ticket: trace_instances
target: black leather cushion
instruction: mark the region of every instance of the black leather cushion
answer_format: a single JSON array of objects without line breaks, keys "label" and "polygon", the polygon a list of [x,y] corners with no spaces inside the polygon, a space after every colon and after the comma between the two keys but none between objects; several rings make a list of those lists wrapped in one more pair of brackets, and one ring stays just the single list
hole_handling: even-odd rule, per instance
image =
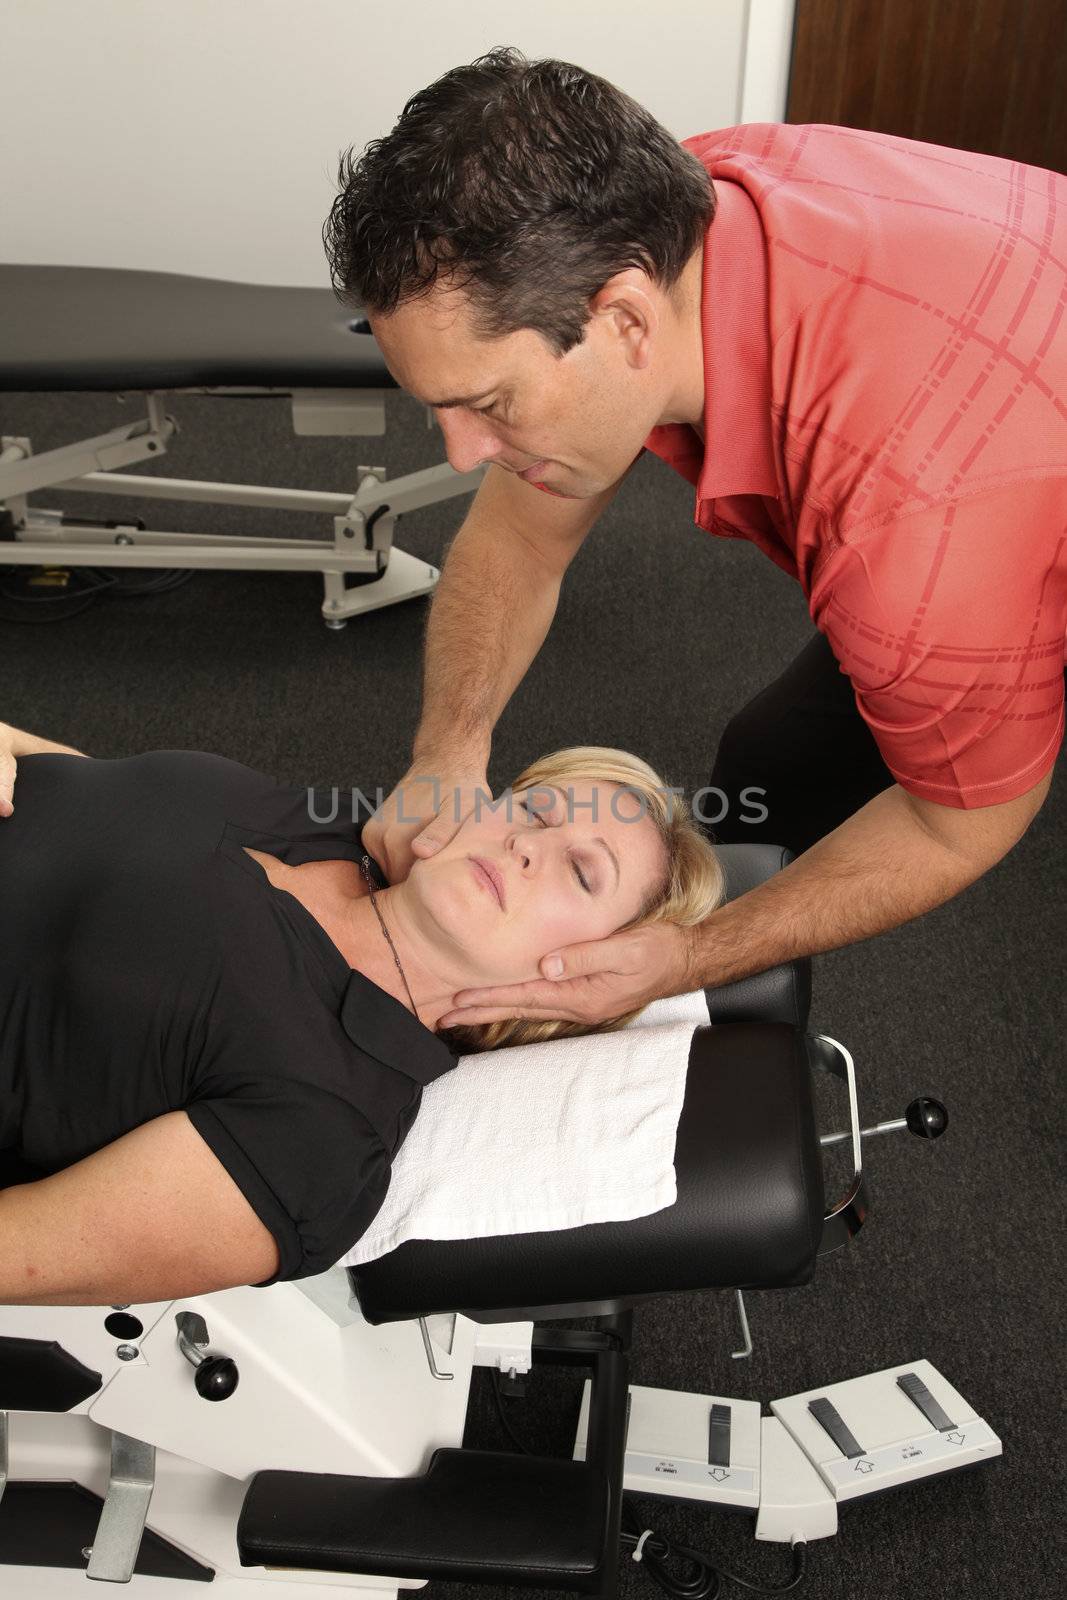
[{"label": "black leather cushion", "polygon": [[405,1478],[265,1470],[252,1475],[236,1531],[241,1565],[439,1579],[478,1585],[511,1585],[604,1595],[605,1560],[615,1560],[611,1537],[611,1495],[605,1472],[585,1462],[465,1449],[436,1448],[425,1473]]},{"label": "black leather cushion", "polygon": [[396,388],[372,334],[352,331],[362,314],[343,308],[331,289],[259,285],[148,271],[45,265],[0,265],[0,389],[11,391],[126,391],[212,387],[272,387],[284,393],[296,388]]},{"label": "black leather cushion", "polygon": [[[809,957],[789,962],[716,989],[705,990],[712,1022],[756,1021],[783,1021],[802,1028],[807,1028],[811,999],[811,965]],[[763,843],[746,844],[717,844],[715,848],[726,873],[726,900],[737,899],[768,879],[795,858],[787,848]]]},{"label": "black leather cushion", "polygon": [[740,1023],[698,1027],[694,1032],[675,1152],[677,1202],[651,1214],[629,1220],[529,1233],[446,1241],[410,1240],[369,1264],[347,1269],[365,1318],[372,1324],[458,1310],[480,1322],[607,1314],[656,1295],[694,1289],[794,1286],[810,1281],[821,1242],[824,1211],[823,1173],[812,1102],[811,1069],[804,1034],[784,1023]]}]

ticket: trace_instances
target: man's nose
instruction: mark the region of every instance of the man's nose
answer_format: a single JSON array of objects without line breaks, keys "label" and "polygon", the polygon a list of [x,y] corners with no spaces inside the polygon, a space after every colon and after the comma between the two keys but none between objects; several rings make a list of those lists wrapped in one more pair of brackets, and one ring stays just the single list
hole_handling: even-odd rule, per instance
[{"label": "man's nose", "polygon": [[479,415],[456,408],[444,413],[436,413],[444,439],[447,459],[457,473],[470,472],[484,462],[492,463],[501,453],[501,443],[491,428],[487,426]]}]

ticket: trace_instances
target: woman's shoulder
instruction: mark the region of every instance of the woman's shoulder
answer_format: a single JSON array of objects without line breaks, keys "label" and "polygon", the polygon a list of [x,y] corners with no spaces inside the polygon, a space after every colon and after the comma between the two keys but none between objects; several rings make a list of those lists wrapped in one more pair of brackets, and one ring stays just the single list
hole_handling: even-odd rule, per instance
[{"label": "woman's shoulder", "polygon": [[290,794],[273,776],[235,759],[210,750],[166,748],[150,750],[103,764],[113,768],[114,781],[155,801],[167,810],[174,806],[186,817],[201,812],[226,821],[247,822],[249,826],[266,826],[278,810],[277,796]]}]

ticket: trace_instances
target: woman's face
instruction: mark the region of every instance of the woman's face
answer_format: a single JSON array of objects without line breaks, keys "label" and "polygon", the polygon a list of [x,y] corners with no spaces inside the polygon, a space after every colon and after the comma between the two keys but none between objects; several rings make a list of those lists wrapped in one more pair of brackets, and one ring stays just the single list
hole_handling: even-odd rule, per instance
[{"label": "woman's face", "polygon": [[[424,931],[435,942],[445,942],[468,963],[477,982],[518,982],[540,977],[539,963],[545,954],[566,945],[604,938],[635,918],[649,893],[661,883],[667,867],[666,849],[644,801],[636,794],[614,783],[566,780],[559,787],[540,785],[504,794],[472,811],[450,842],[430,858],[416,858],[406,881],[420,917],[433,921]],[[480,858],[499,882],[499,896],[473,858]]]}]

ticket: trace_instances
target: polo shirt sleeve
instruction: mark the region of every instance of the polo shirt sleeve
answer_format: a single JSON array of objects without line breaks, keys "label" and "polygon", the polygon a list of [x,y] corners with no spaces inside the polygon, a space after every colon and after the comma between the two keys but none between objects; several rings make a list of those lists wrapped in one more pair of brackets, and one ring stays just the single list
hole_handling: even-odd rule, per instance
[{"label": "polo shirt sleeve", "polygon": [[195,1100],[184,1107],[188,1117],[277,1241],[281,1261],[277,1273],[255,1287],[311,1276],[335,1266],[370,1225],[384,1202],[391,1176],[390,1158],[376,1131],[354,1106],[312,1083],[293,1078],[264,1075],[256,1071],[222,1097]]},{"label": "polo shirt sleeve", "polygon": [[853,686],[857,703],[893,776],[908,793],[962,810],[1011,801],[1032,789],[1052,768],[1063,737],[1065,632],[1067,628],[1067,479],[1015,483],[972,497],[928,507],[861,535],[848,534],[812,587],[811,613]]}]

